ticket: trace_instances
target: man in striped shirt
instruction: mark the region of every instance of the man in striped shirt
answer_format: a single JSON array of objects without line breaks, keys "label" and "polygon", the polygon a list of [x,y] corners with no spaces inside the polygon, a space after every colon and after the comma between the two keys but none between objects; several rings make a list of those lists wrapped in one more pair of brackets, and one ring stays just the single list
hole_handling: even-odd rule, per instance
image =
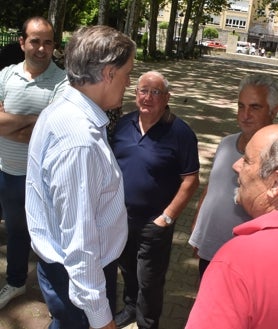
[{"label": "man in striped shirt", "polygon": [[117,260],[125,245],[127,238],[127,216],[124,201],[123,181],[121,172],[108,142],[106,128],[109,121],[105,111],[120,108],[125,88],[129,85],[135,50],[134,44],[128,37],[112,28],[104,26],[93,26],[77,30],[66,47],[65,66],[70,84],[57,102],[53,103],[42,112],[34,129],[29,148],[26,187],[26,206],[27,220],[33,248],[40,258],[38,266],[38,277],[41,289],[53,319],[49,329],[81,329],[96,328],[115,329],[113,318],[115,312],[117,267]]},{"label": "man in striped shirt", "polygon": [[25,293],[28,268],[28,261],[30,249],[30,238],[27,230],[25,208],[25,188],[27,157],[29,139],[38,115],[45,107],[62,93],[66,84],[68,84],[65,72],[57,67],[52,60],[52,55],[54,47],[54,38],[53,25],[42,17],[32,17],[24,23],[21,36],[19,40],[22,49],[25,55],[25,60],[16,65],[9,66],[0,71],[0,101],[1,105],[0,120],[0,202],[6,227],[7,235],[7,283],[0,289],[0,310],[12,299]]}]

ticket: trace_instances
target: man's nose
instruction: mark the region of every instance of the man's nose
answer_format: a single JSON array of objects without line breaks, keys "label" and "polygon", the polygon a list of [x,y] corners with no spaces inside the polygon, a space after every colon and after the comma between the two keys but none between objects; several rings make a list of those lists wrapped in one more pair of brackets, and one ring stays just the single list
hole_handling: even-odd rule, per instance
[{"label": "man's nose", "polygon": [[234,163],[232,167],[238,174],[241,170],[243,162],[243,158],[242,157]]}]

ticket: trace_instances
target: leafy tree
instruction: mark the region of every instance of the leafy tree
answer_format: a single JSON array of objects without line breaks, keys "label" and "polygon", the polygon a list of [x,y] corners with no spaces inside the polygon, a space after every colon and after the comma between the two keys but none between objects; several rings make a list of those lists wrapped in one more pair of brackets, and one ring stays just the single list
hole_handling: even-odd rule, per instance
[{"label": "leafy tree", "polygon": [[204,5],[205,7],[206,0],[202,0],[200,1],[196,1],[194,2],[192,7],[192,11],[194,15],[192,31],[191,38],[189,39],[188,46],[185,51],[185,57],[190,57],[194,56],[194,52],[195,42],[199,28],[200,23],[201,25],[204,9]]},{"label": "leafy tree", "polygon": [[11,28],[21,30],[23,24],[26,19],[32,16],[38,15],[42,16],[47,17],[47,13],[49,4],[49,2],[45,0],[0,0],[0,25],[2,30]]},{"label": "leafy tree", "polygon": [[207,22],[211,14],[218,14],[224,9],[229,6],[229,0],[188,0],[188,4],[185,16],[183,31],[186,24],[188,26],[189,21],[193,22],[192,27],[192,32],[188,42],[185,48],[182,48],[185,57],[192,57],[194,53],[195,43],[197,35],[200,25]]},{"label": "leafy tree", "polygon": [[218,32],[216,28],[212,27],[208,27],[204,29],[203,36],[205,38],[211,39],[218,38]]},{"label": "leafy tree", "polygon": [[[56,33],[58,45],[61,38],[61,31],[72,31],[80,25],[101,24],[106,24],[115,27],[131,36],[135,40],[137,39],[139,26],[145,18],[148,23],[148,43],[149,53],[154,59],[157,54],[156,48],[157,20],[159,9],[163,8],[167,2],[171,2],[172,6],[168,25],[165,51],[166,55],[172,56],[173,42],[178,14],[184,8],[184,19],[181,31],[178,51],[182,54],[189,56],[193,53],[197,34],[200,25],[208,21],[210,14],[219,14],[223,9],[229,5],[229,0],[185,0],[181,1],[175,0],[170,1],[164,0],[59,0],[0,0],[0,26],[3,30],[10,28],[21,29],[23,22],[29,17],[36,15],[47,17],[53,22]],[[260,0],[258,8],[258,15],[261,8],[265,8],[266,5],[270,5],[270,10],[278,10],[278,0]],[[192,32],[188,43],[186,43],[189,23],[192,24]]]},{"label": "leafy tree", "polygon": [[93,24],[97,24],[98,16],[98,4],[99,6],[98,0],[68,0],[67,3],[65,19],[64,26],[64,31],[72,31],[76,29],[79,25],[85,26]]},{"label": "leafy tree", "polygon": [[139,37],[138,32],[140,26],[142,22],[142,17],[146,16],[145,15],[146,5],[146,1],[144,0],[129,0],[128,3],[126,18],[124,32],[128,35],[134,40],[138,43],[140,44],[140,40],[137,38]]}]

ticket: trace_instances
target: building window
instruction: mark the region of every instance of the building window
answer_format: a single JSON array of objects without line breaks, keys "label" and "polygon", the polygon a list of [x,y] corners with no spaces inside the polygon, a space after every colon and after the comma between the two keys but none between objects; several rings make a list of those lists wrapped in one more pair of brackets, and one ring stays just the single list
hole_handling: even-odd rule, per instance
[{"label": "building window", "polygon": [[215,25],[220,25],[220,16],[212,15],[210,15],[210,22],[208,23]]},{"label": "building window", "polygon": [[236,1],[235,3],[231,3],[229,10],[233,11],[248,12],[249,5],[249,1]]},{"label": "building window", "polygon": [[243,19],[241,20],[237,18],[228,18],[227,17],[225,26],[228,27],[239,28],[244,29],[246,26],[246,20]]},{"label": "building window", "polygon": [[160,17],[164,17],[164,9],[160,9],[158,15]]}]

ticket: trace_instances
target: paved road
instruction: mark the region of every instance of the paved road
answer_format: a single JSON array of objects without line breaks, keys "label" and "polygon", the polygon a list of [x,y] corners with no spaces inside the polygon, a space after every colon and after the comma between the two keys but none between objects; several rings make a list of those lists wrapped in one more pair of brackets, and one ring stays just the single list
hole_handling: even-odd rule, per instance
[{"label": "paved road", "polygon": [[[141,73],[154,69],[164,73],[172,85],[172,95],[170,103],[171,109],[191,126],[196,133],[199,140],[199,147],[201,166],[201,183],[200,187],[178,221],[176,226],[170,264],[167,276],[163,313],[161,318],[160,329],[182,329],[185,323],[195,298],[198,287],[198,276],[197,261],[193,254],[192,249],[187,243],[189,236],[197,202],[203,187],[206,183],[215,149],[221,138],[226,135],[237,131],[235,116],[237,108],[237,89],[240,79],[246,74],[256,72],[267,72],[277,76],[277,61],[273,59],[265,60],[251,56],[230,56],[217,55],[204,57],[195,61],[186,61],[147,63],[136,63],[132,74],[131,85],[126,94],[124,101],[124,111],[134,110],[134,88],[136,80]],[[46,329],[50,321],[47,308],[43,302],[36,279],[35,268],[35,257],[31,256],[30,263],[27,294],[14,300],[4,309],[0,311],[0,329]],[[3,281],[5,276],[5,266],[6,242],[3,222],[0,226],[0,280]],[[123,286],[121,276],[119,275],[118,309],[121,309],[121,295]],[[137,329],[136,324],[131,324],[127,329]]]}]

